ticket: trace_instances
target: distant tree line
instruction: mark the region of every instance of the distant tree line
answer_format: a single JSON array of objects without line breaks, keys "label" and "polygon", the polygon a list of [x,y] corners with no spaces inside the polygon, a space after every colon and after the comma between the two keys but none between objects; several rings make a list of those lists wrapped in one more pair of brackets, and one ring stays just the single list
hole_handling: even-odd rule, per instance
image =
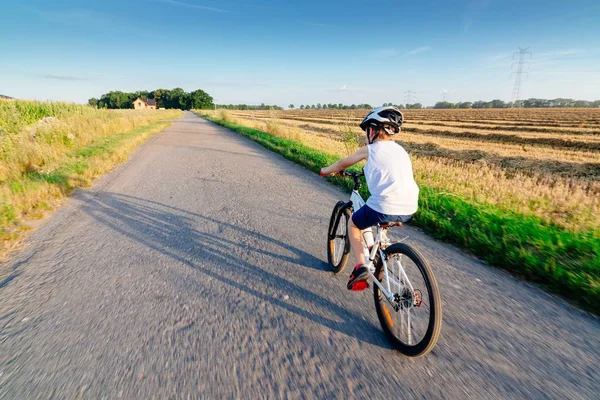
[{"label": "distant tree line", "polygon": [[396,107],[400,109],[422,109],[423,107],[421,103],[417,103],[409,104],[410,103],[404,104],[400,104],[394,105],[394,104],[390,102],[391,103],[383,103],[382,107],[383,106],[392,106]]},{"label": "distant tree line", "polygon": [[[324,104],[319,103],[311,105],[302,105],[298,108],[303,109],[370,109],[373,107],[368,104],[359,104],[345,105],[341,103],[337,104]],[[292,108],[294,107],[289,107]]]},{"label": "distant tree line", "polygon": [[[335,109],[339,110],[358,109],[372,109],[373,107],[369,104],[358,104],[346,105],[341,103],[335,104],[330,103],[326,104],[317,103],[316,105],[302,105],[298,108],[303,109]],[[403,109],[407,108],[412,109],[418,109],[422,108],[422,104],[418,103],[402,105],[402,104],[397,105],[393,105],[393,103],[384,103],[383,106],[394,106]],[[290,110],[296,108],[293,103],[288,106]]]},{"label": "distant tree line", "polygon": [[439,109],[449,109],[460,108],[464,109],[469,108],[509,108],[513,107],[534,108],[596,108],[600,107],[600,100],[593,101],[577,100],[564,98],[550,99],[545,99],[529,98],[531,99],[521,100],[516,103],[511,102],[507,102],[497,99],[490,101],[462,102],[454,103],[444,101],[436,103],[432,108]]},{"label": "distant tree line", "polygon": [[279,106],[275,105],[265,105],[263,102],[259,105],[253,105],[241,104],[233,105],[235,104],[224,105],[226,104],[217,105],[216,107],[221,109],[242,110],[282,110],[283,108]]},{"label": "distant tree line", "polygon": [[157,104],[156,108],[177,109],[187,110],[192,109],[205,109],[214,107],[213,98],[208,94],[200,89],[190,92],[186,92],[180,88],[176,88],[171,90],[165,89],[157,89],[153,91],[142,91],[132,92],[112,91],[102,95],[99,99],[95,98],[89,99],[88,104],[95,107],[113,109],[126,109],[133,108],[133,103],[138,97],[144,100],[151,99],[155,99]]}]

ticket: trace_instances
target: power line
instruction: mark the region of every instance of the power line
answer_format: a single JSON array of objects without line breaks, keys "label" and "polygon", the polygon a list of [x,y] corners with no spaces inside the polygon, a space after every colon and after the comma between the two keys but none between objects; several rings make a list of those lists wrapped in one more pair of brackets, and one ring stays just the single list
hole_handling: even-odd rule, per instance
[{"label": "power line", "polygon": [[597,72],[600,72],[600,70],[545,70],[541,69],[539,70],[529,70],[529,72],[536,73],[567,73],[571,74],[576,73]]},{"label": "power line", "polygon": [[442,101],[445,102],[447,101],[447,95],[448,91],[445,89],[440,92],[442,95]]},{"label": "power line", "polygon": [[587,56],[583,56],[565,57],[551,57],[545,58],[547,57],[543,57],[535,58],[544,61],[566,60],[568,61],[572,60],[591,59],[600,58],[600,55],[591,55]]},{"label": "power line", "polygon": [[515,75],[515,80],[512,97],[513,99],[513,104],[516,108],[520,106],[521,79],[524,74],[528,76],[528,71],[524,71],[524,65],[527,65],[527,70],[529,70],[530,62],[525,61],[526,56],[529,55],[529,60],[531,59],[532,53],[528,51],[527,52],[528,48],[519,48],[519,52],[515,52],[513,55],[513,61],[518,54],[518,61],[511,63],[511,71],[514,67],[516,63],[517,66],[517,70],[511,72],[511,79],[513,74]]},{"label": "power line", "polygon": [[416,95],[415,91],[411,90],[407,90],[403,93],[405,93],[405,104],[412,104],[416,103],[415,95]]}]

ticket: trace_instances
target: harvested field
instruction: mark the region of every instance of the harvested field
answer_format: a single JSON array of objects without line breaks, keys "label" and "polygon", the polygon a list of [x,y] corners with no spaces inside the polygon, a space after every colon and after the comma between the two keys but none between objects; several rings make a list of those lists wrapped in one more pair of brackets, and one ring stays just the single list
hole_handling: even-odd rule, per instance
[{"label": "harvested field", "polygon": [[[413,143],[412,149],[427,155],[454,154],[465,154],[467,158],[472,158],[474,153],[470,150],[476,149],[477,154],[489,153],[493,158],[504,157],[523,160],[522,165],[539,164],[539,159],[553,165],[555,160],[567,165],[573,165],[573,176],[589,177],[589,169],[593,170],[594,165],[590,165],[582,170],[580,164],[600,163],[600,152],[596,151],[597,142],[570,141],[559,138],[546,138],[542,137],[537,140],[510,135],[504,136],[497,134],[482,137],[468,133],[457,132],[456,134],[443,132],[431,133],[405,132],[407,134],[401,136],[399,141],[409,147]],[[269,119],[265,117],[252,119],[239,116],[238,120],[248,125],[258,121],[275,123],[286,128],[300,129],[307,135],[319,135],[331,138],[338,138],[342,132],[350,130],[361,135],[360,129],[356,126],[344,124],[339,125],[316,123],[285,119]],[[536,159],[535,163],[528,163],[527,159]],[[562,167],[556,171],[569,172]],[[430,152],[436,148],[437,154]],[[498,146],[497,142],[501,142],[502,146]],[[458,159],[465,159],[461,155]],[[479,159],[486,157],[475,157]],[[456,150],[451,152],[446,150]]]},{"label": "harvested field", "polygon": [[[557,108],[553,109],[442,109],[438,110],[428,109],[415,110],[417,109],[402,110],[406,119],[413,121],[426,121],[489,122],[493,121],[498,122],[537,124],[545,125],[549,124],[572,125],[589,125],[600,126],[600,116],[597,109],[562,109]],[[311,116],[324,116],[344,119],[349,118],[361,119],[364,115],[366,110],[290,110],[283,112],[289,115]],[[258,114],[262,111],[253,111]]]},{"label": "harvested field", "polygon": [[[600,195],[600,109],[480,109],[476,110],[405,110],[404,132],[397,139],[412,155],[417,179],[429,187],[448,192],[470,201],[498,206],[510,212],[538,217],[547,222],[572,231],[586,230],[600,237],[600,204],[597,199]],[[357,145],[347,143],[347,135],[363,138],[358,124],[367,110],[299,110],[277,111],[232,111],[227,111],[227,117],[241,124],[299,141],[328,153],[345,155]]]}]

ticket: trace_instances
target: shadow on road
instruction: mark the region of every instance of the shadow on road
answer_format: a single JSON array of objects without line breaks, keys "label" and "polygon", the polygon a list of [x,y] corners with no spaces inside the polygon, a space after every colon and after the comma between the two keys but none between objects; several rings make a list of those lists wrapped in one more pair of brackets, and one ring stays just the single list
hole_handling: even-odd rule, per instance
[{"label": "shadow on road", "polygon": [[[361,317],[320,295],[266,270],[256,264],[256,260],[272,263],[291,263],[295,265],[325,271],[328,267],[323,261],[306,252],[286,243],[231,222],[221,221],[202,215],[148,200],[116,193],[103,192],[98,194],[80,193],[86,203],[81,209],[97,221],[149,248],[154,250],[236,289],[334,330],[384,348],[390,349],[380,329]],[[299,305],[308,303],[322,309],[336,318],[330,318],[316,314]],[[267,285],[269,292],[289,294],[289,300],[285,301],[262,290]],[[233,296],[227,296],[228,302]]]}]

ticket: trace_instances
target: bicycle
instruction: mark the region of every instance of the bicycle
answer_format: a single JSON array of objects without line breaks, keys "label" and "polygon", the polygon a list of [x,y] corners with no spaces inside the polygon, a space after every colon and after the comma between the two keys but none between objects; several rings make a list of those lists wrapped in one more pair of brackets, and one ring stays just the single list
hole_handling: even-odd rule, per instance
[{"label": "bicycle", "polygon": [[[442,303],[437,283],[432,270],[425,258],[415,249],[402,241],[392,244],[387,236],[387,230],[394,226],[402,227],[401,223],[376,224],[376,236],[371,228],[362,231],[364,250],[369,271],[369,281],[374,282],[373,291],[377,315],[384,332],[394,348],[403,354],[412,357],[420,357],[431,351],[435,346],[440,334],[442,322]],[[353,212],[363,206],[365,202],[359,193],[362,184],[359,178],[365,174],[346,170],[339,174],[353,178],[354,186],[349,202],[339,201],[334,207],[329,225],[327,250],[329,266],[335,274],[340,273],[346,265],[350,251],[350,244],[347,232],[347,226]],[[423,318],[428,317],[427,323]]]}]

